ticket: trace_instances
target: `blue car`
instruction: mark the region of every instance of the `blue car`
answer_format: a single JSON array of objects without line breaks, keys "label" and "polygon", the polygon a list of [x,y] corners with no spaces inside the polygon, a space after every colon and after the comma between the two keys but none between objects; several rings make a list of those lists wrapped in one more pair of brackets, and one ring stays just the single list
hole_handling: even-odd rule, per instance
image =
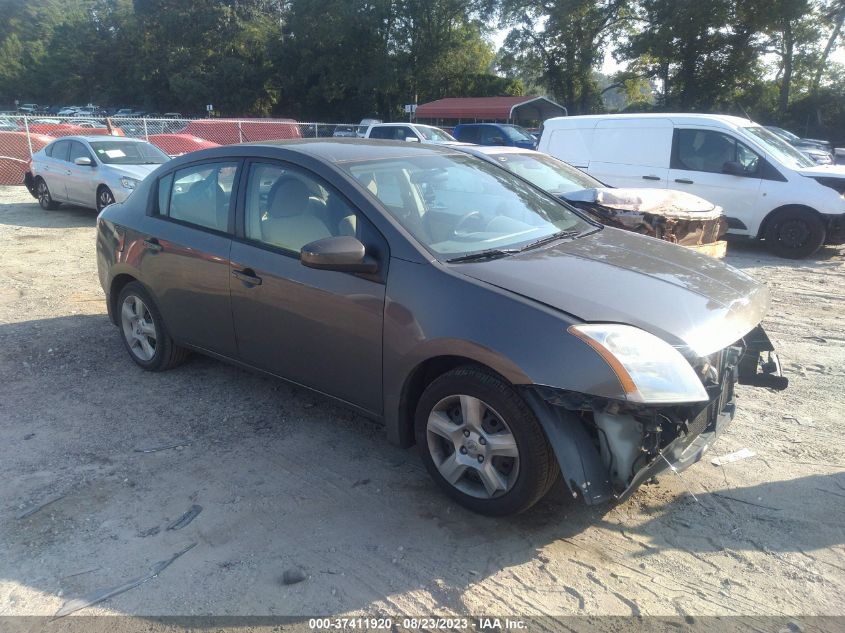
[{"label": "blue car", "polygon": [[528,149],[535,149],[538,141],[525,129],[516,125],[492,123],[476,123],[474,124],[458,124],[453,131],[453,136],[459,141],[481,145],[518,147]]}]

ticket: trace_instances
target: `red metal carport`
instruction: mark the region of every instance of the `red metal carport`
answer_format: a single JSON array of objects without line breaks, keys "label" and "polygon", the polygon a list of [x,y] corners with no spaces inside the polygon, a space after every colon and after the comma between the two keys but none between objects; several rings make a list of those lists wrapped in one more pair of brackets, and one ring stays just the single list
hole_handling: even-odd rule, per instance
[{"label": "red metal carport", "polygon": [[424,119],[439,122],[449,121],[462,122],[503,122],[514,123],[518,121],[532,121],[541,122],[551,117],[568,115],[566,108],[545,97],[517,96],[498,96],[491,97],[447,98],[419,105],[416,110],[416,120]]}]

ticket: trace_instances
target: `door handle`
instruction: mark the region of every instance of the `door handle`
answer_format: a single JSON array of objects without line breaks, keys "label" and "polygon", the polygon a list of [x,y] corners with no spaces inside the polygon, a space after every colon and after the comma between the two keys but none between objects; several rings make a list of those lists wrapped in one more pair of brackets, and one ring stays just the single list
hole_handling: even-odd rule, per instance
[{"label": "door handle", "polygon": [[685,184],[694,184],[694,181],[689,179],[681,178],[677,178],[676,180],[675,178],[675,182]]},{"label": "door handle", "polygon": [[641,177],[646,180],[649,180],[658,181],[662,179],[658,176],[652,175],[645,175]]},{"label": "door handle", "polygon": [[250,286],[254,286],[261,285],[262,279],[256,275],[253,270],[248,268],[244,270],[233,270],[232,275],[244,283]]},{"label": "door handle", "polygon": [[152,239],[147,239],[143,241],[143,245],[145,249],[154,252],[159,252],[163,250],[163,248],[156,238],[150,238]]}]

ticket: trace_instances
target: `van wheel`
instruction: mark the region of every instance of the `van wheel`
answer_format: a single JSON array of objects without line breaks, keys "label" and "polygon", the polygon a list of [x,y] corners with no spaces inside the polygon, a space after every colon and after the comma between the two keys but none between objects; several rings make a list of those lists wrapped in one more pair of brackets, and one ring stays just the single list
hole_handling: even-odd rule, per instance
[{"label": "van wheel", "polygon": [[771,252],[781,257],[793,259],[802,259],[808,257],[818,251],[824,244],[826,237],[826,230],[824,224],[817,214],[807,209],[789,208],[777,212],[769,221],[764,236],[766,245]]},{"label": "van wheel", "polygon": [[559,471],[551,447],[534,414],[513,388],[502,379],[477,367],[465,366],[449,371],[432,382],[420,396],[415,415],[415,430],[416,442],[425,466],[436,483],[457,502],[476,512],[496,516],[514,514],[527,510],[546,494],[556,480]]}]

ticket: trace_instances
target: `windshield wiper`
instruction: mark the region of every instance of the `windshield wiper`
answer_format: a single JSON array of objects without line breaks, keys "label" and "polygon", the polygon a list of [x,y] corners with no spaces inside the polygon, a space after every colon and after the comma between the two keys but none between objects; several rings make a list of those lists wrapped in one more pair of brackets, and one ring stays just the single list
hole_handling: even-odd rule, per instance
[{"label": "windshield wiper", "polygon": [[456,257],[445,260],[450,263],[477,261],[481,261],[491,259],[496,259],[520,252],[520,249],[488,249],[485,250]]},{"label": "windshield wiper", "polygon": [[549,235],[529,243],[521,248],[520,251],[523,251],[538,247],[545,244],[561,239],[574,238],[579,236],[581,232],[575,231],[559,231],[559,232]]}]

